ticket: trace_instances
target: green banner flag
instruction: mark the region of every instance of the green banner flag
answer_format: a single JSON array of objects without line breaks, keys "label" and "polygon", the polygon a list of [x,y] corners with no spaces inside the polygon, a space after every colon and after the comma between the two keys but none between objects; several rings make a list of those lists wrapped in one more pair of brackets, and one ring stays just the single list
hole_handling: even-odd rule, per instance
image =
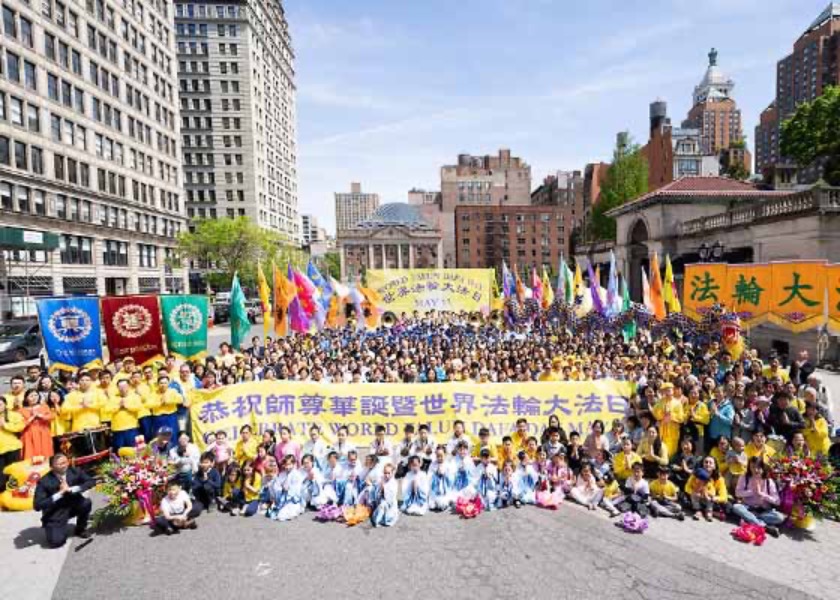
[{"label": "green banner flag", "polygon": [[204,354],[207,349],[207,337],[208,315],[209,305],[207,297],[195,295],[168,295],[160,297],[163,328],[169,353],[186,360],[197,358]]},{"label": "green banner flag", "polygon": [[251,328],[251,324],[245,304],[246,299],[238,278],[238,274],[234,274],[231,290],[230,308],[231,345],[235,351],[240,350],[242,343],[248,335]]}]

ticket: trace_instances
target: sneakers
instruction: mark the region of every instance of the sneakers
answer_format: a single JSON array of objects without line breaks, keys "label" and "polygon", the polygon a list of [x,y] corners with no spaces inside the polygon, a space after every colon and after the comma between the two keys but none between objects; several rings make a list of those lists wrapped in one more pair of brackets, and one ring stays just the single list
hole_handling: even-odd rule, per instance
[{"label": "sneakers", "polygon": [[712,522],[713,519],[712,516],[711,512],[706,512],[704,515],[705,520],[708,522]]},{"label": "sneakers", "polygon": [[695,521],[699,521],[700,517],[696,512],[692,514],[692,519]]},{"label": "sneakers", "polygon": [[187,528],[193,530],[197,529],[197,522],[194,520],[193,520],[188,523]]},{"label": "sneakers", "polygon": [[92,531],[86,528],[82,530],[77,530],[74,532],[76,537],[80,538],[81,539],[90,539],[93,535]]},{"label": "sneakers", "polygon": [[765,527],[767,534],[777,539],[780,535],[780,531],[778,527],[769,525]]},{"label": "sneakers", "polygon": [[678,521],[682,522],[685,520],[685,516],[684,513],[681,512],[677,514],[676,517]]},{"label": "sneakers", "polygon": [[239,516],[241,512],[239,508],[234,508],[230,511],[230,515],[233,516]]},{"label": "sneakers", "polygon": [[514,500],[514,507],[518,509],[521,508],[521,501],[517,500]]}]

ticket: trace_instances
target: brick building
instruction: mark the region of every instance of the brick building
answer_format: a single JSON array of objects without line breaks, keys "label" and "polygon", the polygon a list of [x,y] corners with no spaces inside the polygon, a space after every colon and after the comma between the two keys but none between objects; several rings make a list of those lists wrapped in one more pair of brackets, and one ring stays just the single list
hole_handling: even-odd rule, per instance
[{"label": "brick building", "polygon": [[[791,175],[797,170],[792,161],[780,156],[779,149],[780,124],[794,113],[798,104],[818,98],[826,87],[840,83],[840,2],[830,4],[810,25],[794,44],[792,52],[777,62],[776,98],[762,113],[759,124],[755,130],[756,160],[756,172],[762,174],[767,181],[774,181],[778,184],[792,183]],[[811,183],[821,175],[817,164],[799,172],[798,183]]]},{"label": "brick building", "polygon": [[529,165],[519,157],[512,157],[509,149],[500,149],[497,156],[476,156],[460,154],[456,165],[448,165],[441,168],[441,211],[439,223],[442,231],[444,243],[443,250],[444,254],[443,261],[445,267],[454,267],[458,263],[455,244],[455,211],[458,206],[522,206],[529,205],[531,201],[531,170]]},{"label": "brick building", "polygon": [[370,217],[379,207],[380,201],[378,193],[363,193],[361,183],[353,182],[349,193],[343,192],[334,193],[335,201],[336,229],[340,238],[342,230],[354,228],[358,223]]},{"label": "brick building", "polygon": [[572,226],[567,217],[569,210],[566,205],[543,205],[539,206],[458,206],[455,211],[458,268],[500,268],[503,260],[512,268],[518,267],[521,273],[533,266],[539,269],[544,265],[551,273],[555,273],[562,252],[569,257],[569,238]]}]

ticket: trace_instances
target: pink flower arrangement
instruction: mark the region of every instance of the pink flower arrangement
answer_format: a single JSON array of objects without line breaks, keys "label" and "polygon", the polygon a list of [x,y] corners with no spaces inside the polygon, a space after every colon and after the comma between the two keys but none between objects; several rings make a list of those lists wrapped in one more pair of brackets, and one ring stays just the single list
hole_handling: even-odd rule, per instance
[{"label": "pink flower arrangement", "polygon": [[797,512],[798,516],[810,515],[815,516],[821,516],[827,503],[833,495],[827,483],[833,474],[833,469],[829,462],[818,459],[785,456],[772,462],[771,467],[772,476],[777,482],[782,498],[782,508],[786,513]]},{"label": "pink flower arrangement", "polygon": [[757,546],[761,546],[766,541],[766,531],[763,526],[742,522],[739,527],[731,531],[733,538],[739,541]]},{"label": "pink flower arrangement", "polygon": [[174,474],[176,469],[165,460],[155,456],[146,450],[136,456],[128,458],[111,457],[110,461],[102,466],[100,470],[101,480],[97,488],[108,497],[108,505],[94,514],[94,523],[100,522],[113,515],[125,519],[136,513],[144,514],[144,522],[152,522],[156,506],[165,493],[167,484]]}]

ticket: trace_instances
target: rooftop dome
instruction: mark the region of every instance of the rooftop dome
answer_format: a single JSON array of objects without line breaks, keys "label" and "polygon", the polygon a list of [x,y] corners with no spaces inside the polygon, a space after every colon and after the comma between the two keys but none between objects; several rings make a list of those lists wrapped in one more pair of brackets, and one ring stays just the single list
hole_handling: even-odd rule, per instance
[{"label": "rooftop dome", "polygon": [[382,205],[367,219],[358,223],[356,228],[379,228],[393,226],[406,227],[412,229],[417,229],[432,230],[433,228],[422,216],[418,207],[407,203],[387,203]]}]

